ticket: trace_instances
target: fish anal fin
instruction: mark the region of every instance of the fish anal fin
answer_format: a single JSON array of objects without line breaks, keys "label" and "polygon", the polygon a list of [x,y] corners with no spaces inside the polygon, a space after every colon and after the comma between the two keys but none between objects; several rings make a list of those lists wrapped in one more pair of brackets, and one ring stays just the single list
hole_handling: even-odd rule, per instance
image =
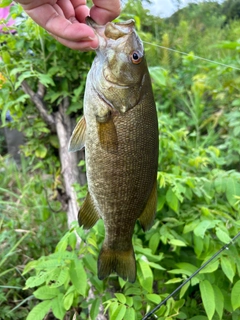
[{"label": "fish anal fin", "polygon": [[73,132],[69,142],[69,146],[68,148],[69,152],[74,152],[80,150],[84,147],[85,143],[86,124],[86,121],[84,115],[77,124]]},{"label": "fish anal fin", "polygon": [[99,218],[99,216],[96,209],[95,209],[93,201],[91,196],[90,193],[88,193],[78,213],[78,221],[80,226],[83,226],[84,229],[89,229],[95,225]]},{"label": "fish anal fin", "polygon": [[140,217],[139,216],[139,221],[144,231],[149,230],[151,227],[153,223],[156,211],[157,201],[157,182],[155,182],[149,197],[146,205]]},{"label": "fish anal fin", "polygon": [[102,280],[107,277],[112,273],[115,272],[126,281],[135,282],[136,278],[136,263],[133,248],[132,246],[128,251],[119,251],[107,248],[103,246],[100,253],[98,260],[98,279]]},{"label": "fish anal fin", "polygon": [[104,122],[97,122],[98,128],[98,135],[101,147],[108,152],[116,152],[118,149],[118,141],[116,127],[111,117],[108,121]]}]

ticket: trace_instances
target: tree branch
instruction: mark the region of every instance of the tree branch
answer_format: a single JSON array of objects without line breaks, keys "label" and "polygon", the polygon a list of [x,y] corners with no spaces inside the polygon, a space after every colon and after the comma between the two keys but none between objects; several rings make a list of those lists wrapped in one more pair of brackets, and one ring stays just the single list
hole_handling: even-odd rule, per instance
[{"label": "tree branch", "polygon": [[50,128],[52,132],[56,132],[56,129],[55,120],[53,116],[47,112],[47,109],[43,100],[45,89],[43,85],[39,83],[38,88],[38,92],[36,93],[32,90],[26,81],[27,80],[24,80],[21,85],[22,88],[25,93],[29,95],[31,99],[37,108],[42,118]]}]

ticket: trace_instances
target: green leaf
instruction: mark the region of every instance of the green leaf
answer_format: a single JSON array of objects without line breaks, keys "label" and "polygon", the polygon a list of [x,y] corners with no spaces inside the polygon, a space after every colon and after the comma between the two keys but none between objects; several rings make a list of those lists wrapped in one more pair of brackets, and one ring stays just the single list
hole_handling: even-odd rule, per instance
[{"label": "green leaf", "polygon": [[154,67],[150,67],[149,70],[149,71],[153,80],[153,83],[160,87],[165,86],[166,86],[166,75],[167,71],[162,68],[158,66]]},{"label": "green leaf", "polygon": [[112,316],[118,307],[119,305],[117,301],[112,302],[111,300],[108,306],[109,308],[109,316],[111,320],[112,318]]},{"label": "green leaf", "polygon": [[235,310],[240,307],[240,280],[238,280],[234,285],[232,289],[231,296],[231,301],[233,309],[234,310]]},{"label": "green leaf", "polygon": [[149,247],[152,251],[152,252],[154,255],[156,251],[160,241],[160,236],[158,232],[155,232],[151,237],[149,243]]},{"label": "green leaf", "polygon": [[87,284],[87,278],[86,273],[82,265],[82,264],[81,260],[77,260],[77,259],[73,261],[72,261],[70,266],[69,275],[70,273],[70,278],[74,286],[80,295],[85,296],[86,292]]},{"label": "green leaf", "polygon": [[121,293],[115,293],[114,295],[116,296],[120,303],[121,302],[123,304],[127,303],[126,302],[126,299],[124,295]]},{"label": "green leaf", "polygon": [[185,273],[188,275],[190,275],[196,271],[197,269],[197,267],[189,263],[181,262],[176,264],[178,265],[177,266],[182,269],[186,271]]},{"label": "green leaf", "polygon": [[232,178],[228,178],[226,182],[226,196],[228,201],[230,205],[234,207],[236,203],[237,199],[236,200],[235,196],[240,196],[240,183],[236,180]]},{"label": "green leaf", "polygon": [[219,316],[220,319],[222,319],[223,312],[224,306],[224,297],[221,291],[218,286],[214,285],[213,286],[214,293],[215,299],[215,301],[216,311]]},{"label": "green leaf", "polygon": [[66,313],[66,311],[63,306],[63,298],[64,296],[61,292],[57,297],[52,300],[51,306],[54,316],[58,319],[62,320],[64,317]]},{"label": "green leaf", "polygon": [[165,282],[165,284],[173,284],[178,283],[183,281],[183,279],[181,278],[173,278]]},{"label": "green leaf", "polygon": [[208,280],[204,280],[200,282],[200,288],[201,296],[205,310],[209,319],[211,320],[214,314],[215,310],[215,299],[214,292],[213,288],[211,284]]},{"label": "green leaf", "polygon": [[153,276],[152,271],[147,262],[141,259],[140,258],[139,262],[142,273],[142,274],[139,278],[139,280],[143,288],[149,292],[152,292],[153,280]]},{"label": "green leaf", "polygon": [[158,264],[154,262],[148,262],[148,265],[153,268],[160,270],[167,270],[159,264]]},{"label": "green leaf", "polygon": [[47,300],[38,304],[32,309],[28,315],[26,320],[43,320],[45,316],[50,310],[52,301],[51,300]]},{"label": "green leaf", "polygon": [[169,242],[171,245],[184,247],[185,246],[186,248],[186,244],[182,241],[177,239],[170,239]]},{"label": "green leaf", "polygon": [[148,300],[156,304],[159,304],[161,301],[161,297],[159,295],[155,294],[146,294],[146,296],[147,300]]},{"label": "green leaf", "polygon": [[216,228],[216,235],[220,241],[221,241],[226,244],[230,243],[231,241],[231,239],[228,234],[219,228]]},{"label": "green leaf", "polygon": [[131,307],[133,304],[133,298],[128,296],[126,296],[126,304]]},{"label": "green leaf", "polygon": [[92,320],[95,320],[99,313],[99,309],[101,301],[101,299],[100,298],[96,298],[96,300],[95,298],[92,304],[90,312],[90,316]]},{"label": "green leaf", "polygon": [[3,8],[8,6],[14,1],[10,0],[1,0],[0,7],[1,8]]},{"label": "green leaf", "polygon": [[51,299],[55,297],[59,294],[59,290],[55,288],[52,288],[48,286],[43,286],[37,289],[37,290],[33,292],[34,296],[38,299],[44,300],[49,299]]},{"label": "green leaf", "polygon": [[208,220],[204,220],[200,222],[194,230],[194,234],[199,237],[203,238],[205,234],[206,230],[213,227],[212,224],[212,222]]},{"label": "green leaf", "polygon": [[223,271],[230,281],[233,282],[233,278],[235,275],[236,271],[236,267],[234,262],[230,259],[229,258],[229,257],[222,256],[221,259],[221,266]]},{"label": "green leaf", "polygon": [[[203,269],[198,273],[200,274],[211,273],[217,270],[219,265],[219,260],[214,261],[216,262],[212,262],[209,264]],[[204,263],[207,261],[202,262]]]},{"label": "green leaf", "polygon": [[111,320],[122,320],[124,317],[126,312],[126,308],[127,309],[125,305],[119,305],[112,315],[111,318]]},{"label": "green leaf", "polygon": [[135,320],[136,318],[135,314],[135,310],[132,308],[127,308],[125,315],[125,319],[128,320]]},{"label": "green leaf", "polygon": [[202,238],[197,236],[194,234],[193,233],[194,239],[193,237],[194,243],[194,251],[198,257],[200,256],[203,250],[204,245],[203,240]]},{"label": "green leaf", "polygon": [[68,268],[66,266],[65,268],[61,268],[59,273],[59,270],[58,269],[57,276],[56,278],[55,278],[53,283],[50,284],[51,288],[56,288],[62,286],[67,280],[69,276]]},{"label": "green leaf", "polygon": [[24,80],[30,78],[34,77],[34,73],[33,75],[32,71],[26,71],[24,72],[18,77],[14,87],[15,89],[15,90],[19,88]]},{"label": "green leaf", "polygon": [[65,310],[69,310],[71,307],[73,302],[74,296],[74,292],[71,292],[65,296],[64,297],[63,301],[63,305],[65,309]]},{"label": "green leaf", "polygon": [[166,194],[166,199],[167,203],[172,210],[177,213],[178,213],[179,207],[179,201],[177,197],[174,192],[173,192],[171,188],[169,189],[168,190]]},{"label": "green leaf", "polygon": [[41,271],[43,272],[40,272],[37,276],[33,276],[27,279],[26,284],[26,288],[32,288],[38,286],[42,284],[46,281],[48,276],[47,272]]},{"label": "green leaf", "polygon": [[45,86],[48,87],[49,84],[53,86],[55,85],[52,79],[52,77],[46,74],[38,74],[39,81]]},{"label": "green leaf", "polygon": [[192,231],[196,228],[200,221],[198,219],[196,220],[195,220],[191,222],[190,223],[185,225],[183,231],[184,234],[188,233]]},{"label": "green leaf", "polygon": [[35,155],[39,158],[44,158],[46,157],[48,149],[47,151],[47,148],[43,145],[39,145],[35,151]]},{"label": "green leaf", "polygon": [[190,282],[188,282],[181,288],[179,296],[181,300],[182,296],[183,297],[190,285]]},{"label": "green leaf", "polygon": [[57,149],[59,149],[59,141],[57,136],[55,135],[50,135],[49,137],[49,141],[52,146]]},{"label": "green leaf", "polygon": [[69,244],[73,251],[76,247],[77,240],[75,232],[71,232],[69,236],[68,241]]}]

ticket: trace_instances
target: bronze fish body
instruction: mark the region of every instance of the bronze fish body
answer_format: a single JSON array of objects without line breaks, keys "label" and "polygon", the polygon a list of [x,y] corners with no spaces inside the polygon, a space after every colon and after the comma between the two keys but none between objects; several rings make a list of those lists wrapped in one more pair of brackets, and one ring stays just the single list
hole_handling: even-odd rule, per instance
[{"label": "bronze fish body", "polygon": [[105,229],[105,239],[98,260],[98,277],[102,280],[114,271],[125,280],[134,282],[136,277],[136,265],[132,242],[132,237],[135,224],[138,218],[144,230],[149,229],[153,222],[156,210],[157,194],[156,182],[158,159],[158,127],[156,109],[148,70],[144,55],[143,45],[134,28],[134,21],[130,20],[123,23],[108,23],[104,26],[98,26],[90,19],[88,22],[94,29],[99,38],[100,47],[96,50],[97,54],[88,75],[87,80],[84,99],[84,115],[75,128],[70,141],[69,150],[74,151],[78,150],[85,146],[86,163],[88,186],[88,194],[78,214],[79,224],[85,228],[91,228],[99,218],[103,218]]}]

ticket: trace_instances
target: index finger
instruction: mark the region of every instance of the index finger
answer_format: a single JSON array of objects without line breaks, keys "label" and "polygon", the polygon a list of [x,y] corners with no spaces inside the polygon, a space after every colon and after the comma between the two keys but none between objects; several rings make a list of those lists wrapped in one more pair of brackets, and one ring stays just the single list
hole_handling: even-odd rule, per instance
[{"label": "index finger", "polygon": [[[64,16],[60,15],[54,7],[48,4],[44,4],[36,8],[30,9],[25,9],[26,13],[38,24],[51,33],[58,37],[66,39],[75,41],[79,41],[84,39],[95,38],[95,33],[90,27],[85,24],[77,22],[77,20],[74,20],[73,23],[65,18]],[[88,14],[89,9],[85,6],[80,9],[86,11],[86,17]]]},{"label": "index finger", "polygon": [[103,25],[110,21],[114,19],[120,14],[121,10],[121,5],[120,0],[93,0],[94,5],[90,10],[90,15],[95,22],[100,25]]}]

